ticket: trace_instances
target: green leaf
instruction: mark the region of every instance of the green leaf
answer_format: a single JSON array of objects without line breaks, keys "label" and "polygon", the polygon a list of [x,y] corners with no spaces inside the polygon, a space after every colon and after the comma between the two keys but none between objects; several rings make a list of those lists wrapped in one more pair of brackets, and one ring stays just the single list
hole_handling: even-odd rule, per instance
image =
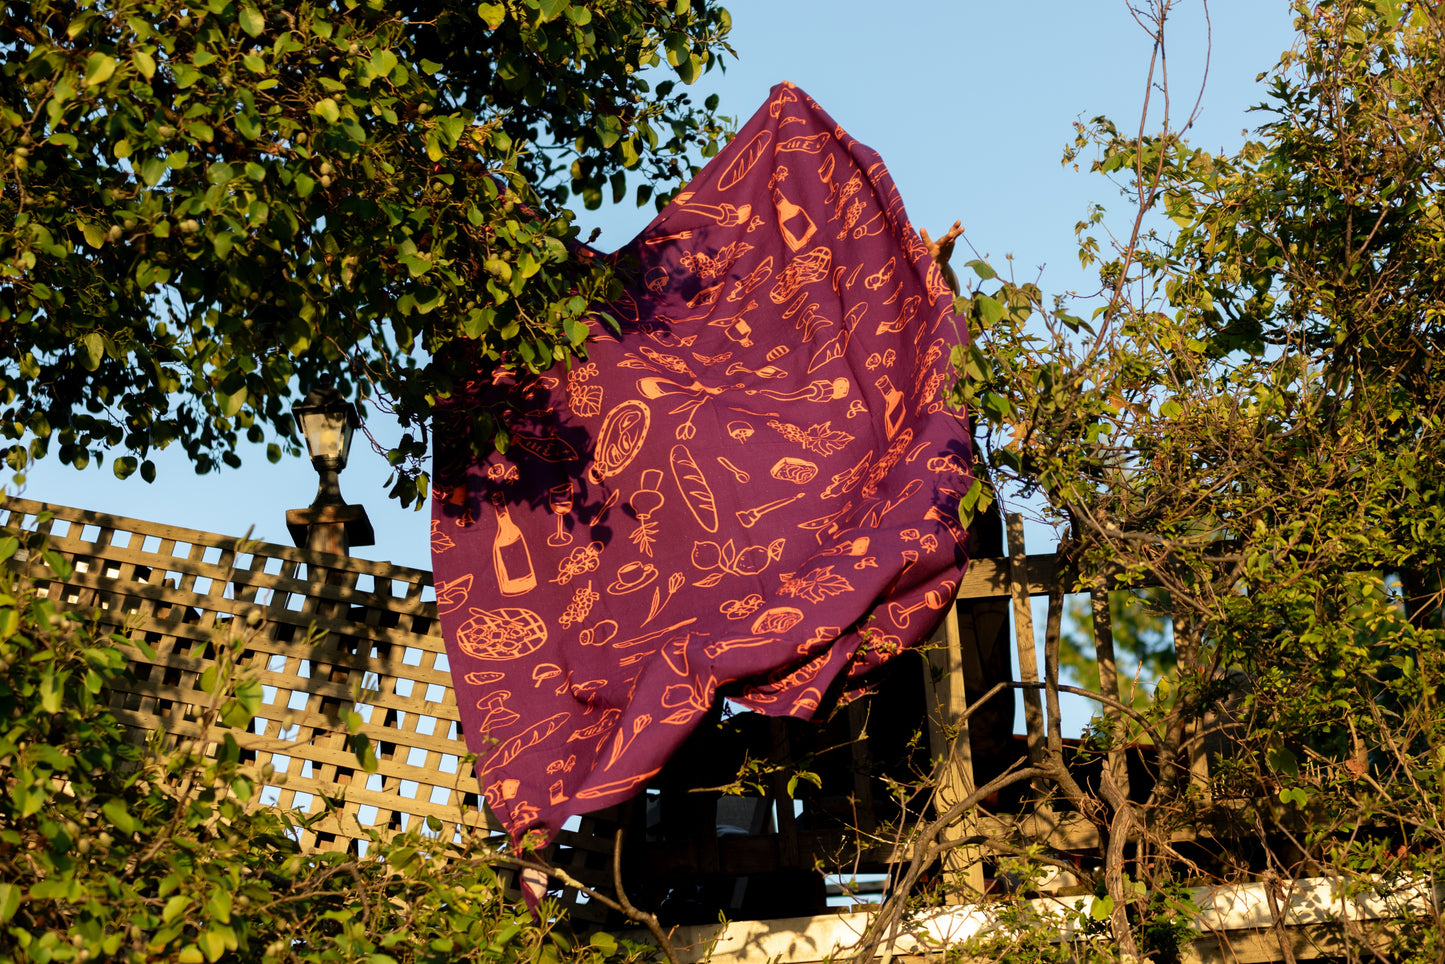
[{"label": "green leaf", "polygon": [[197,944],[209,962],[216,962],[226,951],[225,943],[220,934],[209,930],[198,935]]},{"label": "green leaf", "polygon": [[225,726],[235,729],[243,729],[249,726],[254,717],[254,713],[249,709],[245,703],[239,700],[230,700],[223,706],[221,714],[221,721]]},{"label": "green leaf", "polygon": [[133,456],[123,456],[115,459],[113,463],[113,473],[117,479],[124,480],[134,473],[138,467],[138,460]]},{"label": "green leaf", "polygon": [[1294,753],[1286,747],[1275,747],[1268,750],[1266,754],[1266,759],[1270,767],[1277,772],[1290,777],[1298,776],[1298,761]]},{"label": "green leaf", "polygon": [[965,267],[972,269],[981,280],[994,280],[997,276],[996,272],[985,262],[981,260],[972,260],[965,263]]},{"label": "green leaf", "polygon": [[1308,803],[1309,797],[1308,791],[1301,787],[1294,787],[1279,791],[1279,799],[1286,804],[1292,804],[1303,807]]},{"label": "green leaf", "polygon": [[86,242],[90,247],[98,249],[102,247],[106,240],[106,232],[98,225],[92,223],[82,222],[82,233]]},{"label": "green leaf", "polygon": [[677,65],[677,72],[680,79],[686,84],[693,84],[702,72],[703,60],[696,54],[690,54]]},{"label": "green leaf", "polygon": [[542,21],[546,22],[556,18],[560,14],[569,6],[570,0],[539,0],[537,5],[540,12]]},{"label": "green leaf", "polygon": [[45,562],[56,576],[63,580],[69,579],[73,572],[73,568],[68,560],[59,553],[52,549],[45,549],[43,555]]},{"label": "green leaf", "polygon": [[233,417],[239,412],[247,400],[249,392],[245,386],[236,391],[228,393],[220,391],[217,395],[217,401],[223,415],[227,417]]},{"label": "green leaf", "polygon": [[378,76],[389,76],[398,63],[398,57],[390,49],[384,49],[376,52],[371,58],[370,65]]},{"label": "green leaf", "polygon": [[479,3],[477,13],[490,30],[498,29],[504,20],[506,11],[503,3]]},{"label": "green leaf", "polygon": [[622,122],[618,116],[610,114],[602,114],[594,122],[594,128],[598,134],[603,148],[609,149],[619,141],[622,130]]},{"label": "green leaf", "polygon": [[115,59],[101,52],[94,52],[87,58],[85,70],[84,84],[89,87],[97,86],[103,83],[113,75],[117,66]]},{"label": "green leaf", "polygon": [[569,343],[575,347],[584,344],[590,332],[589,327],[583,322],[577,319],[568,318],[565,323],[565,329]]},{"label": "green leaf", "polygon": [[365,772],[374,773],[378,771],[379,763],[374,746],[367,735],[363,733],[355,733],[350,737],[355,756]]},{"label": "green leaf", "polygon": [[[21,785],[13,788],[12,793],[13,802],[18,804],[21,817],[27,817],[39,811],[43,806],[48,796],[42,787],[28,787]],[[37,883],[36,888],[42,885]]]},{"label": "green leaf", "polygon": [[979,292],[974,299],[980,318],[986,329],[1002,320],[1005,314],[1003,306],[994,298]]},{"label": "green leaf", "polygon": [[340,118],[340,113],[336,101],[332,98],[323,98],[317,102],[313,109],[315,113],[322,117],[329,123],[334,124],[338,122]]},{"label": "green leaf", "polygon": [[102,811],[111,825],[125,834],[132,834],[136,828],[136,821],[129,813],[123,801],[119,799],[113,799],[102,805]]},{"label": "green leaf", "polygon": [[161,180],[168,168],[164,158],[157,156],[148,157],[141,165],[140,170],[141,177],[147,186],[153,187]]},{"label": "green leaf", "polygon": [[74,40],[84,33],[95,16],[94,12],[87,12],[79,15],[74,20],[70,22],[66,29],[66,34],[69,40]]},{"label": "green leaf", "polygon": [[151,54],[143,50],[139,49],[132,51],[131,58],[132,63],[140,74],[148,81],[152,79],[156,72],[156,63]]},{"label": "green leaf", "polygon": [[21,889],[19,885],[12,883],[0,883],[0,925],[11,919],[19,908],[21,897]]},{"label": "green leaf", "polygon": [[200,80],[201,72],[193,66],[184,62],[172,60],[170,64],[172,72],[175,78],[177,87],[184,89],[194,85]]},{"label": "green leaf", "polygon": [[191,901],[189,896],[182,894],[175,894],[167,900],[162,913],[162,923],[171,923],[189,908]]},{"label": "green leaf", "polygon": [[666,51],[668,64],[675,67],[687,62],[690,50],[690,42],[686,34],[679,32],[671,32],[664,37],[664,47]]},{"label": "green leaf", "polygon": [[97,371],[104,356],[104,343],[102,335],[97,332],[90,332],[80,337],[81,356],[80,361],[85,370],[92,372]]},{"label": "green leaf", "polygon": [[42,711],[51,714],[58,714],[61,710],[63,703],[63,684],[58,680],[53,672],[47,672],[42,676],[38,688]]},{"label": "green leaf", "polygon": [[265,26],[264,18],[255,7],[244,6],[239,13],[238,21],[243,30],[252,37],[256,37],[261,34]]},{"label": "green leaf", "polygon": [[986,511],[993,501],[992,489],[979,478],[974,478],[969,489],[959,501],[958,510],[959,521],[967,530],[981,512]]}]

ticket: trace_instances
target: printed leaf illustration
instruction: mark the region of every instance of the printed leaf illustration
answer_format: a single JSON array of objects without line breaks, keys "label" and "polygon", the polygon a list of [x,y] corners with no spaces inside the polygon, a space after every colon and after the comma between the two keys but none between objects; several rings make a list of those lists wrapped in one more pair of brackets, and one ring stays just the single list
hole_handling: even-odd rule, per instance
[{"label": "printed leaf illustration", "polygon": [[832,565],[815,570],[807,576],[788,580],[781,592],[787,595],[799,597],[813,603],[818,603],[829,597],[853,591],[851,583],[844,576],[834,573]]}]

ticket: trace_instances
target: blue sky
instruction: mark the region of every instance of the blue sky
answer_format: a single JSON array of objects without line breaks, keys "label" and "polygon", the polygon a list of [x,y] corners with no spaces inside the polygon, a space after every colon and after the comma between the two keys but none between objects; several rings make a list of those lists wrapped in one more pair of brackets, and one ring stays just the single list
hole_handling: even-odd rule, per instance
[{"label": "blue sky", "polygon": [[[915,225],[937,232],[961,218],[973,247],[1000,263],[1009,254],[1020,278],[1038,278],[1046,292],[1087,287],[1073,248],[1073,228],[1092,200],[1123,212],[1125,204],[1110,183],[1059,164],[1075,120],[1106,113],[1122,124],[1137,124],[1150,56],[1150,39],[1133,21],[1124,0],[1015,0],[1011,3],[923,0],[886,4],[856,0],[732,0],[734,61],[698,81],[699,96],[719,92],[723,111],[745,121],[775,83],[787,79],[806,90],[854,136],[879,151],[895,178]],[[109,466],[81,471],[45,462],[31,471],[25,497],[202,529],[288,543],[283,512],[311,503],[316,475],[303,459],[270,466],[259,447],[243,454],[243,469],[196,477],[176,452],[160,453],[158,481],[115,480]],[[1210,5],[1213,52],[1199,120],[1190,139],[1208,149],[1235,147],[1258,120],[1245,111],[1264,97],[1255,80],[1293,40],[1287,4],[1220,0]],[[428,515],[402,509],[385,497],[386,462],[359,436],[341,486],[347,500],[364,503],[377,529],[378,544],[356,554],[428,568]],[[1169,74],[1174,114],[1186,116],[1201,86],[1205,32],[1200,2],[1181,3],[1169,22]],[[647,223],[653,211],[630,208],[579,213],[585,232],[600,226],[599,248],[622,246]],[[396,432],[379,420],[370,427],[384,443]],[[1035,551],[1043,550],[1042,537],[1030,537]]]}]

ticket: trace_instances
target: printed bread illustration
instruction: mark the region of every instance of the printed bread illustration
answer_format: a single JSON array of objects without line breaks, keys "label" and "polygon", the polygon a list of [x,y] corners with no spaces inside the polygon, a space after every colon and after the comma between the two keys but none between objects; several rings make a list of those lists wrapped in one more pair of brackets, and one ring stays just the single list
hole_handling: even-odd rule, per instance
[{"label": "printed bread illustration", "polygon": [[814,135],[793,137],[780,143],[777,149],[778,153],[791,152],[801,152],[815,154],[820,152],[831,137],[830,133],[825,132]]},{"label": "printed bread illustration", "polygon": [[699,525],[709,533],[716,533],[718,525],[718,516],[715,499],[705,477],[685,445],[679,444],[671,449],[670,458],[672,473],[686,504]]},{"label": "printed bread illustration", "polygon": [[771,476],[776,479],[799,484],[806,484],[816,477],[818,469],[814,463],[793,457],[785,457],[778,460],[770,470]]},{"label": "printed bread illustration", "polygon": [[543,461],[555,463],[574,461],[579,457],[575,448],[564,439],[557,436],[543,436],[520,432],[512,434],[511,443]]},{"label": "printed bread illustration", "polygon": [[726,191],[738,182],[743,179],[761,157],[773,140],[772,131],[762,130],[752,138],[740,155],[729,167],[724,174],[718,186],[718,191]]},{"label": "printed bread illustration", "polygon": [[755,635],[778,634],[788,633],[804,616],[802,611],[793,607],[774,607],[765,611],[758,616],[752,625],[751,630]]}]

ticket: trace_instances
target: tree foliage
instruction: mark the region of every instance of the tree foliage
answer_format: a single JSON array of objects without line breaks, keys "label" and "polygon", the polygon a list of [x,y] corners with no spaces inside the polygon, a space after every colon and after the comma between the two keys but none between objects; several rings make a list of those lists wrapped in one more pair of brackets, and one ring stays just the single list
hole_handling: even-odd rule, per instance
[{"label": "tree foliage", "polygon": [[176,0],[32,0],[5,5],[0,20],[0,421],[14,470],[47,453],[80,467],[113,451],[115,474],[152,476],[151,451],[178,443],[199,472],[239,463],[238,443],[269,441],[270,459],[296,448],[287,405],[324,380],[393,409],[408,432],[388,457],[400,470],[396,496],[413,499],[431,404],[450,391],[459,358],[482,358],[486,367],[540,369],[582,348],[588,304],[611,284],[607,267],[579,254],[568,196],[593,207],[636,186],[642,204],[689,172],[689,147],[716,150],[720,122],[680,88],[717,63],[731,21],[714,0],[503,0],[495,3],[215,0],[198,4]]},{"label": "tree foliage", "polygon": [[[1058,773],[1057,794],[1112,829],[1143,827],[1138,852],[1105,865],[1117,936],[1130,930],[1123,880],[1166,882],[1178,868],[1166,839],[1171,828],[1208,823],[1249,836],[1255,846],[1195,858],[1190,873],[1225,879],[1262,873],[1331,874],[1374,888],[1439,872],[1445,727],[1437,706],[1442,684],[1442,561],[1445,555],[1445,381],[1441,379],[1445,296],[1445,13],[1435,4],[1382,0],[1332,0],[1294,5],[1299,42],[1267,73],[1261,125],[1239,150],[1213,154],[1189,145],[1167,105],[1196,99],[1171,92],[1161,59],[1168,1],[1137,10],[1157,44],[1145,124],[1117,125],[1103,117],[1079,126],[1064,163],[1084,161],[1117,184],[1129,210],[1121,230],[1101,206],[1078,224],[1080,262],[1098,272],[1099,290],[1089,297],[1053,297],[975,261],[976,280],[959,303],[977,338],[956,353],[959,401],[973,408],[992,435],[989,459],[1002,495],[1039,492],[1066,536],[1060,550],[1074,562],[1081,591],[1154,584],[1171,612],[1179,667],[1139,715],[1101,714],[1104,745],[1143,739],[1153,748],[1159,779],[1145,799],[1081,787]],[[1436,960],[1438,921],[1408,932],[1405,950]],[[1210,783],[1189,779],[1189,756],[1211,758]]]}]

